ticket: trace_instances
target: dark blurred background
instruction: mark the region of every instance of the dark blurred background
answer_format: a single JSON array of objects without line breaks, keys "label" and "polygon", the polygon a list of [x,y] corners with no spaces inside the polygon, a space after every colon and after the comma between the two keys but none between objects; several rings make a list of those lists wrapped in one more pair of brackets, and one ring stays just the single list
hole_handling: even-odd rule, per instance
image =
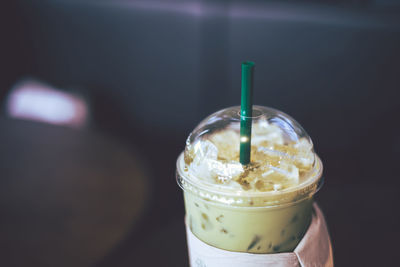
[{"label": "dark blurred background", "polygon": [[186,137],[202,118],[222,108],[240,104],[240,63],[245,60],[256,61],[254,103],[279,109],[295,117],[309,133],[324,164],[325,185],[316,197],[326,216],[333,243],[336,266],[395,266],[400,237],[399,197],[400,109],[399,101],[400,67],[400,2],[392,0],[262,1],[128,0],[5,0],[0,5],[0,232],[0,266],[188,266],[183,218],[184,212],[182,193],[175,181],[175,160],[184,147]]}]

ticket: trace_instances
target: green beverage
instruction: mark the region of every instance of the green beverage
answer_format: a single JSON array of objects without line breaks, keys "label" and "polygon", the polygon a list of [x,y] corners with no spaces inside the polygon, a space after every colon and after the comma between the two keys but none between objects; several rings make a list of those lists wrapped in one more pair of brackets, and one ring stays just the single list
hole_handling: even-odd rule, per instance
[{"label": "green beverage", "polygon": [[314,151],[311,139],[300,125],[288,115],[271,108],[255,106],[252,113],[251,150],[250,163],[244,166],[239,162],[240,132],[240,107],[232,107],[216,112],[201,122],[190,135],[187,140],[185,150],[177,159],[177,181],[184,191],[186,222],[191,232],[199,239],[212,246],[229,251],[257,253],[273,253],[293,251],[305,233],[311,221],[313,196],[321,186],[322,163]]}]

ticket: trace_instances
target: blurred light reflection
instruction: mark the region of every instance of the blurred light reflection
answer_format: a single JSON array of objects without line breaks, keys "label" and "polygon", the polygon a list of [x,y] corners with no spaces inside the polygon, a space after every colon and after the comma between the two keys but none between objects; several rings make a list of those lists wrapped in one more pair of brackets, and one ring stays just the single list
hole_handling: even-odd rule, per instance
[{"label": "blurred light reflection", "polygon": [[87,123],[88,117],[88,110],[87,103],[79,96],[64,92],[47,85],[34,81],[25,81],[17,84],[11,91],[7,100],[7,112],[10,117],[26,119],[43,122],[56,125],[64,125],[74,127],[82,127]]},{"label": "blurred light reflection", "polygon": [[[69,3],[73,2],[93,6],[109,8],[127,8],[140,9],[144,11],[159,11],[169,13],[177,13],[200,17],[215,16],[221,16],[235,18],[265,19],[276,21],[285,21],[308,22],[330,25],[337,25],[359,27],[393,27],[398,28],[397,24],[393,24],[393,20],[398,21],[397,14],[383,16],[378,12],[365,12],[365,9],[346,8],[346,5],[340,5],[340,0],[336,5],[333,1],[332,4],[307,2],[255,1],[234,1],[178,0],[115,0],[111,1],[105,0],[101,1],[97,0],[51,0],[52,2],[65,3]],[[395,2],[395,0],[377,0],[374,2],[390,3]]]}]

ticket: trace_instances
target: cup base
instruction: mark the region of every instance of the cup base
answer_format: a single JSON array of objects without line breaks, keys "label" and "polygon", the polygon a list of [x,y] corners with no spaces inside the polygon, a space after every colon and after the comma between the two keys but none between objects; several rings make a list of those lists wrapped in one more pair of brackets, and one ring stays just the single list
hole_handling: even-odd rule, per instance
[{"label": "cup base", "polygon": [[265,254],[256,254],[241,252],[234,252],[220,249],[207,244],[196,237],[190,230],[186,223],[186,228],[190,266],[193,267],[253,267],[276,266],[284,267],[303,266],[333,266],[333,255],[331,242],[325,219],[322,212],[315,202],[313,208],[312,221],[304,236],[293,252]]}]

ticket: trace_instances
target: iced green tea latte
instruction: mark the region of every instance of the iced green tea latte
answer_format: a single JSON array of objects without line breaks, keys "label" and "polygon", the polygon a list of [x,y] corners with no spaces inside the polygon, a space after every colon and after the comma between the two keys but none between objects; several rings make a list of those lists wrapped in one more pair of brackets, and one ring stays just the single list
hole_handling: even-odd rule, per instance
[{"label": "iced green tea latte", "polygon": [[231,251],[255,253],[273,253],[293,251],[305,233],[311,220],[313,196],[321,185],[322,163],[314,152],[312,141],[301,126],[293,119],[287,115],[271,108],[255,106],[253,110],[253,120],[251,140],[251,164],[243,165],[239,163],[240,127],[240,107],[228,108],[213,114],[200,123],[187,139],[185,151],[177,159],[177,181],[184,191],[186,215],[186,223],[193,234],[205,243],[218,248]]}]

